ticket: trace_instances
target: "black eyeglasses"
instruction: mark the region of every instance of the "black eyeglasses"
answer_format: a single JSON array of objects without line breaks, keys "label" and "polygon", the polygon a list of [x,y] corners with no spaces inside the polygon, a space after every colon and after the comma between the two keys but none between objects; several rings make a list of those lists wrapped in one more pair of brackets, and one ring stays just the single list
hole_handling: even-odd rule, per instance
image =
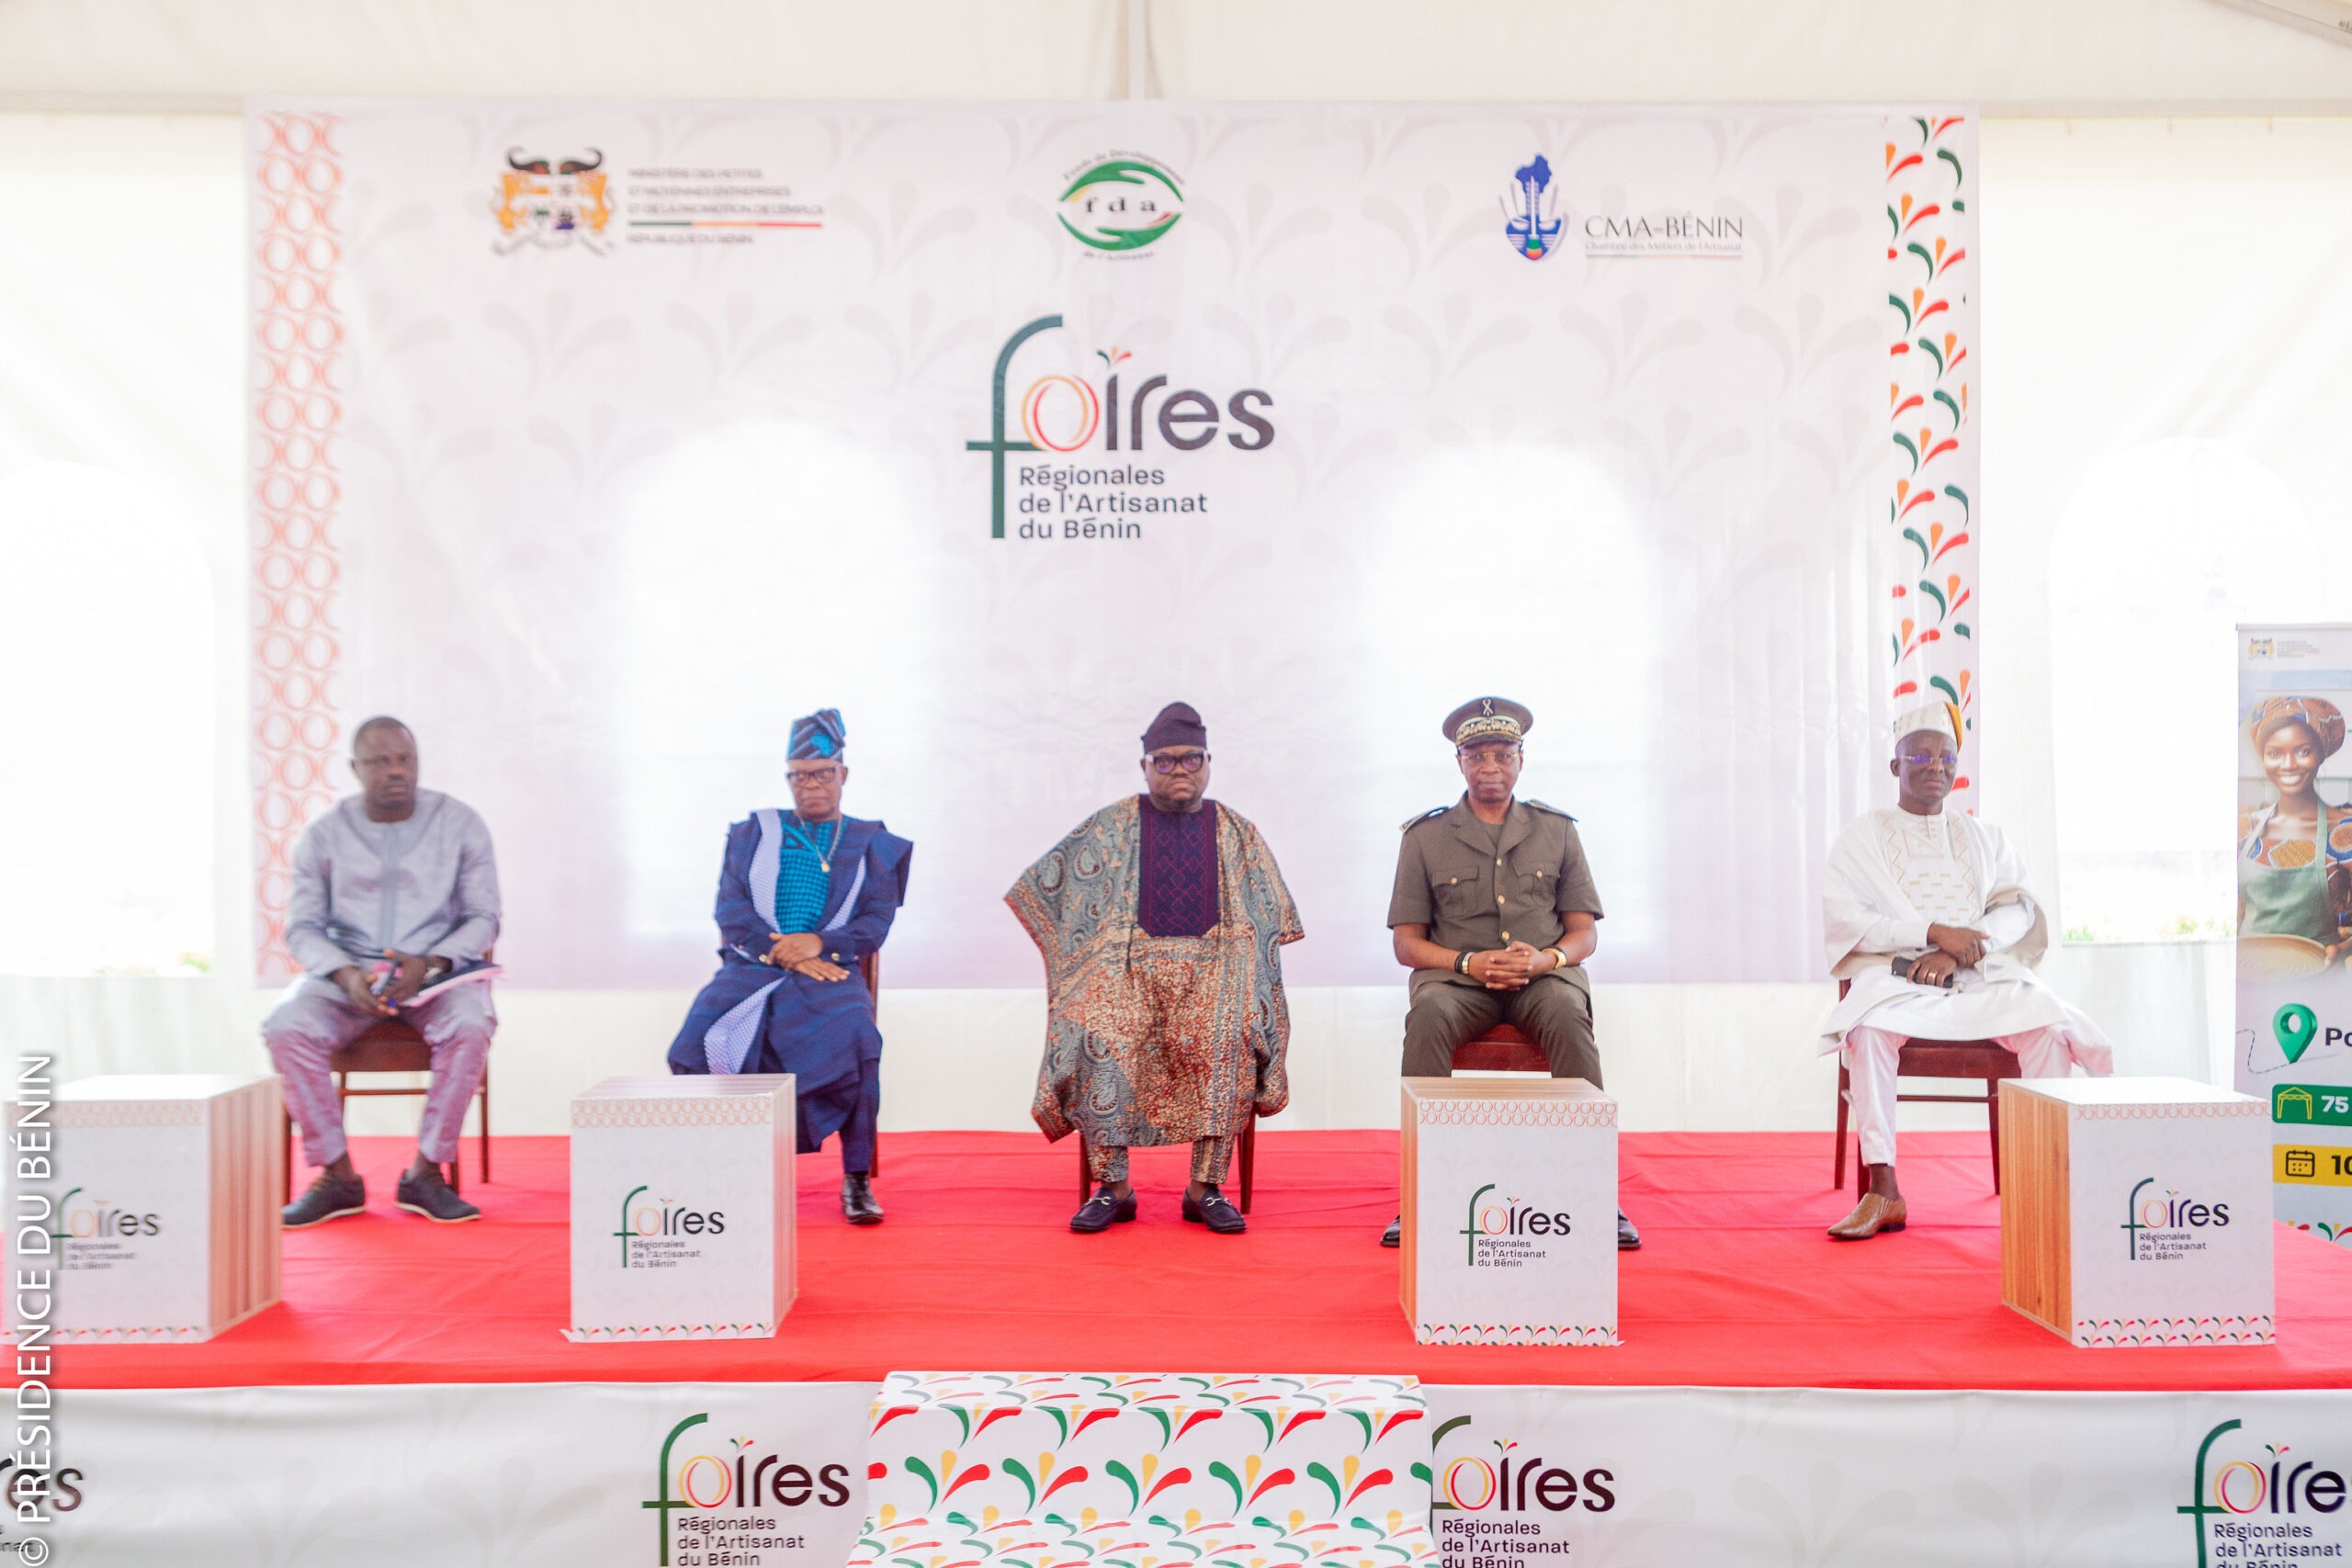
[{"label": "black eyeglasses", "polygon": [[787,769],[787,782],[794,784],[808,783],[817,784],[829,783],[839,777],[842,770],[838,764],[828,764],[823,766],[802,770]]},{"label": "black eyeglasses", "polygon": [[1905,752],[1901,760],[1911,767],[1922,768],[1939,763],[1948,773],[1955,768],[1959,760],[1955,752],[1948,750],[1932,752],[1919,751]]},{"label": "black eyeglasses", "polygon": [[1464,761],[1472,763],[1493,762],[1503,763],[1517,760],[1522,755],[1522,750],[1518,744],[1473,748],[1457,748],[1457,756]]},{"label": "black eyeglasses", "polygon": [[1174,756],[1151,755],[1146,759],[1155,773],[1163,775],[1181,771],[1188,773],[1198,773],[1209,761],[1209,755],[1204,751],[1190,751]]}]

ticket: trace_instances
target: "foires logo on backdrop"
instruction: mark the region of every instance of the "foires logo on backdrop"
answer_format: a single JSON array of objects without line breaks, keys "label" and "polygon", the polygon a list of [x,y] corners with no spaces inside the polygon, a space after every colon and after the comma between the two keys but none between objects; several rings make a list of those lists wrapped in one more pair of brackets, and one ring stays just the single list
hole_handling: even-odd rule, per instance
[{"label": "foires logo on backdrop", "polygon": [[2233,1418],[2211,1428],[2199,1447],[2193,1465],[2190,1499],[2176,1510],[2193,1518],[2198,1533],[2198,1564],[2287,1562],[2317,1560],[2343,1561],[2351,1529],[2341,1517],[2346,1496],[2346,1480],[2340,1471],[2296,1454],[2289,1444],[2255,1444],[2249,1437],[2227,1438],[2243,1430],[2243,1422]]},{"label": "foires logo on backdrop", "polygon": [[[1263,452],[1276,438],[1272,394],[1255,387],[1216,392],[1171,383],[1171,378],[1134,363],[1134,355],[1114,346],[1094,352],[1102,367],[1098,378],[1050,372],[1019,384],[1012,376],[1015,355],[1031,338],[1063,327],[1057,313],[1029,321],[1007,339],[995,360],[990,387],[990,430],[988,438],[967,440],[966,448],[990,457],[991,538],[1007,538],[1008,509],[1019,515],[1014,536],[1025,539],[1141,539],[1148,521],[1208,513],[1214,496],[1186,479],[1192,456],[1217,446],[1246,454]],[[1007,478],[1016,492],[1008,508]]]},{"label": "foires logo on backdrop", "polygon": [[844,1462],[809,1463],[764,1450],[753,1438],[718,1438],[706,1431],[682,1443],[681,1438],[710,1418],[701,1412],[680,1420],[664,1439],[658,1457],[656,1495],[639,1506],[656,1513],[661,1568],[775,1568],[804,1553],[808,1540],[785,1516],[801,1508],[840,1509],[851,1503],[850,1467]]},{"label": "foires logo on backdrop", "polygon": [[2206,1250],[2205,1231],[2229,1226],[2232,1219],[2226,1202],[2207,1202],[2186,1198],[2177,1191],[2149,1192],[2158,1179],[2153,1176],[2142,1179],[2132,1190],[2122,1227],[2127,1233],[2128,1258],[2135,1262],[2172,1262]]}]

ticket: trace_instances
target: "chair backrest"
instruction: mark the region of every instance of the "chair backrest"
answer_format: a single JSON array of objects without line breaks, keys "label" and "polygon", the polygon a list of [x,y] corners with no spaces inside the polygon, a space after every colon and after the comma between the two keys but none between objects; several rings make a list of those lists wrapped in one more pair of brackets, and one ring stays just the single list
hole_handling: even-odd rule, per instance
[{"label": "chair backrest", "polygon": [[1483,1034],[1456,1047],[1451,1062],[1453,1071],[1514,1071],[1548,1073],[1551,1066],[1540,1047],[1510,1024],[1498,1024]]},{"label": "chair backrest", "polygon": [[413,1026],[400,1019],[384,1019],[372,1025],[366,1032],[332,1053],[329,1070],[336,1072],[413,1072],[431,1069],[432,1049]]},{"label": "chair backrest", "polygon": [[878,1004],[878,953],[869,952],[857,960],[857,968],[869,994],[869,998]]}]

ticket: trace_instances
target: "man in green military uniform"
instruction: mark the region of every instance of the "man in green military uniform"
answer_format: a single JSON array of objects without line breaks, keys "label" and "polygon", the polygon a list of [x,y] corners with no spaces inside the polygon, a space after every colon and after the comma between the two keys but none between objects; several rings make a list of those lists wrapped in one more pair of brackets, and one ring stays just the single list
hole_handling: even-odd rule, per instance
[{"label": "man in green military uniform", "polygon": [[[1589,986],[1582,964],[1596,949],[1600,906],[1572,818],[1552,806],[1514,796],[1532,715],[1519,703],[1487,696],[1464,705],[1443,721],[1467,787],[1463,799],[1407,821],[1388,918],[1396,957],[1413,972],[1401,1069],[1405,1077],[1451,1077],[1454,1049],[1500,1022],[1512,1025],[1541,1046],[1555,1077],[1578,1077],[1601,1085]],[[1621,1249],[1639,1247],[1639,1235],[1621,1211],[1617,1229]],[[1399,1245],[1402,1216],[1383,1235],[1383,1246]]]}]

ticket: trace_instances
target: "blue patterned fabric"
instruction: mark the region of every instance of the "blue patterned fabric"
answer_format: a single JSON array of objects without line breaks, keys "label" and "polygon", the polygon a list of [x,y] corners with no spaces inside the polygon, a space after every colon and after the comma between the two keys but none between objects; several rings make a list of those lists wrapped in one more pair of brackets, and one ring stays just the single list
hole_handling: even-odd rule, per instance
[{"label": "blue patterned fabric", "polygon": [[787,756],[793,760],[808,760],[836,757],[845,742],[845,726],[838,709],[825,708],[792,721]]},{"label": "blue patterned fabric", "polygon": [[786,815],[779,849],[774,912],[777,931],[787,935],[817,931],[827,904],[831,874],[818,851],[837,849],[843,826],[840,821],[821,825],[807,824],[796,813]]},{"label": "blue patterned fabric", "polygon": [[821,957],[853,973],[842,981],[820,981],[761,963],[778,927],[775,919],[791,835],[785,830],[786,813],[768,807],[730,827],[716,897],[721,965],[697,996],[667,1055],[672,1072],[793,1073],[798,1080],[798,1149],[808,1153],[838,1131],[860,1150],[844,1149],[844,1158],[862,1157],[882,1042],[869,994],[855,971],[859,961],[882,947],[905,892],[912,846],[876,822],[846,817],[819,917],[801,927],[823,937]]}]

